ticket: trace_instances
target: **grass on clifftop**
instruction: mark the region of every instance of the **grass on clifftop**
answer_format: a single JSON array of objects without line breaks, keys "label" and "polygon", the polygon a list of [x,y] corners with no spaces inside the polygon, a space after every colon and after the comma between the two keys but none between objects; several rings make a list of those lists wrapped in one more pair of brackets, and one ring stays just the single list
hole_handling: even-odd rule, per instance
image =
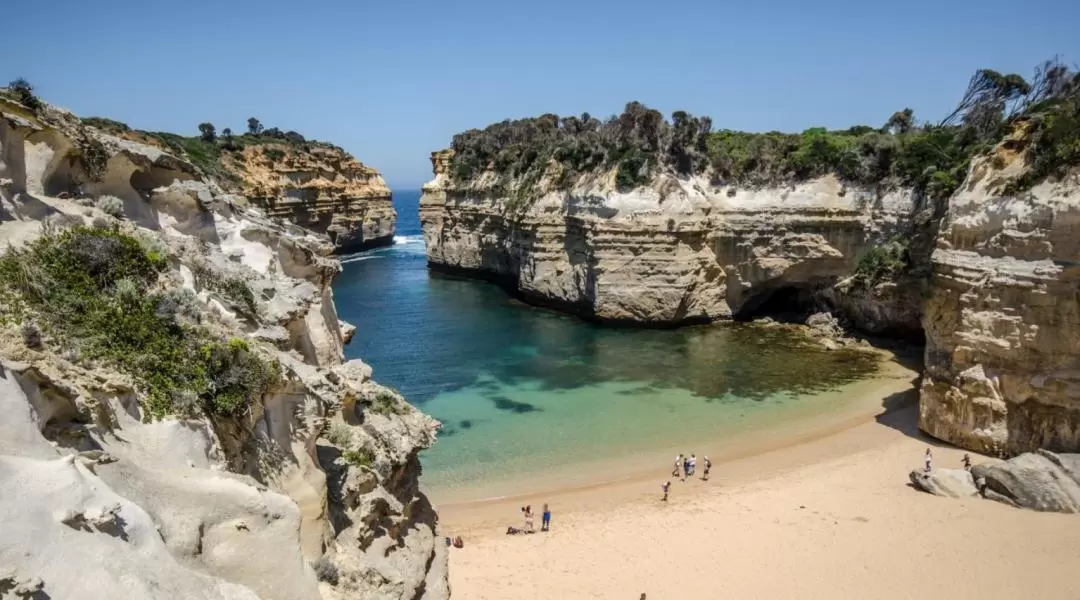
[{"label": "grass on clifftop", "polygon": [[145,396],[148,412],[154,417],[191,414],[199,409],[221,416],[239,416],[280,380],[280,366],[263,358],[242,339],[220,339],[198,324],[199,309],[193,294],[185,290],[158,288],[159,277],[167,268],[168,259],[158,247],[115,229],[77,227],[61,231],[50,231],[24,248],[10,248],[0,259],[0,319],[43,330],[73,360],[86,366],[101,361],[132,377]]},{"label": "grass on clifftop", "polygon": [[562,117],[553,114],[499,123],[453,136],[450,178],[464,185],[488,170],[497,175],[496,192],[514,188],[518,204],[526,204],[537,193],[537,184],[547,176],[560,188],[569,188],[589,173],[615,169],[617,186],[624,191],[645,184],[662,171],[680,176],[707,175],[717,184],[756,186],[788,184],[831,173],[846,182],[887,187],[907,185],[939,201],[951,195],[964,179],[972,158],[991,149],[1023,121],[1029,124],[1028,174],[1013,186],[1019,191],[1049,176],[1060,176],[1080,162],[1080,76],[1055,59],[1039,66],[1031,80],[986,69],[976,72],[953,112],[938,122],[917,122],[911,109],[898,110],[881,127],[857,126],[842,130],[811,128],[799,134],[775,132],[753,133],[728,130],[712,131],[712,119],[676,111],[668,122],[660,113],[637,102],[627,104],[623,114],[601,121],[589,115]]}]

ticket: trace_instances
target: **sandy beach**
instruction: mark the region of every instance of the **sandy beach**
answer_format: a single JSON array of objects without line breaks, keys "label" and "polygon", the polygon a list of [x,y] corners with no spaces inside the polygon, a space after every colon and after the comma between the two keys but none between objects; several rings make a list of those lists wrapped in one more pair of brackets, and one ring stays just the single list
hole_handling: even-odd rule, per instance
[{"label": "sandy beach", "polygon": [[[689,480],[672,480],[670,501],[661,503],[660,484],[668,478],[673,457],[658,457],[655,473],[643,472],[614,481],[568,487],[495,500],[440,505],[442,534],[464,536],[466,548],[452,550],[450,575],[454,597],[469,599],[598,598],[637,600],[644,592],[650,600],[733,598],[1015,598],[1080,599],[1080,517],[1019,510],[988,501],[941,499],[909,487],[908,471],[921,466],[922,452],[932,446],[937,467],[958,468],[963,452],[923,437],[916,429],[915,373],[896,363],[880,379],[855,389],[866,395],[851,411],[780,436],[772,435],[715,458],[711,481]],[[519,505],[531,504],[538,513],[543,502],[550,503],[554,514],[551,532],[514,536],[504,535],[507,525],[522,526]]]}]

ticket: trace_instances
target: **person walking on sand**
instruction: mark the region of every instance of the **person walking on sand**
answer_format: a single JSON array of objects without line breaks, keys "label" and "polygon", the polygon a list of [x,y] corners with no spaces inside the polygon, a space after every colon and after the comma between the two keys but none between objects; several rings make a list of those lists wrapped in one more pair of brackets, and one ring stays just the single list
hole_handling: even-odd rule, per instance
[{"label": "person walking on sand", "polygon": [[684,455],[683,466],[683,471],[682,480],[685,481],[685,478],[689,476],[690,470],[690,459],[689,455]]},{"label": "person walking on sand", "polygon": [[971,460],[969,454],[965,453],[962,458],[962,462],[964,470],[971,471]]},{"label": "person walking on sand", "polygon": [[924,458],[925,466],[925,472],[929,473],[932,468],[932,453],[930,448],[927,448],[925,454]]},{"label": "person walking on sand", "polygon": [[703,457],[704,463],[704,470],[702,479],[705,481],[708,481],[711,467],[711,462],[707,456]]},{"label": "person walking on sand", "polygon": [[670,480],[662,484],[661,488],[663,493],[662,501],[666,502],[668,501],[668,497],[670,485]]},{"label": "person walking on sand", "polygon": [[678,476],[682,468],[683,460],[683,454],[678,454],[675,460],[674,467],[671,476]]},{"label": "person walking on sand", "polygon": [[691,454],[689,470],[688,476],[693,477],[696,471],[696,454]]},{"label": "person walking on sand", "polygon": [[549,531],[550,527],[551,513],[548,504],[545,503],[543,506],[541,531]]}]

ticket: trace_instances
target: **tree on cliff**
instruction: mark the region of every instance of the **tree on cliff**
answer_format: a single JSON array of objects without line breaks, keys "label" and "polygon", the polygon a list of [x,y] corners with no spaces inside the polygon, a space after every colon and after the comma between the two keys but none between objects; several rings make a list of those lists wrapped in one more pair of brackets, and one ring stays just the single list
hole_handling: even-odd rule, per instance
[{"label": "tree on cliff", "polygon": [[33,86],[24,78],[20,77],[8,83],[8,88],[14,96],[16,100],[28,108],[35,111],[41,108],[44,104],[33,94]]},{"label": "tree on cliff", "polygon": [[901,111],[895,112],[889,119],[884,126],[883,131],[895,134],[905,134],[911,131],[914,126],[913,110],[910,108],[906,108]]},{"label": "tree on cliff", "polygon": [[202,140],[209,142],[213,142],[216,138],[216,130],[213,124],[208,122],[205,122],[198,125]]},{"label": "tree on cliff", "polygon": [[254,117],[250,117],[247,121],[248,134],[255,136],[260,135],[263,131],[263,127],[259,120]]}]

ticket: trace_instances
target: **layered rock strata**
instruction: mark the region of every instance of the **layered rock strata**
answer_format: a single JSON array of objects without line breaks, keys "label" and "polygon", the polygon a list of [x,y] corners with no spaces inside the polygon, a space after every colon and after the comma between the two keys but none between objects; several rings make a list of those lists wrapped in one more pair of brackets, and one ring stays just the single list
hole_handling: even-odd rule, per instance
[{"label": "layered rock strata", "polygon": [[243,151],[223,160],[227,167],[242,180],[240,192],[272,217],[286,219],[304,228],[327,234],[337,253],[346,253],[392,244],[395,228],[396,214],[391,201],[391,193],[379,173],[339,149],[320,146],[313,146],[302,151],[289,144],[266,144],[246,147]]},{"label": "layered rock strata", "polygon": [[[449,153],[433,154],[435,179],[425,186],[420,209],[430,267],[490,278],[531,302],[554,307],[601,322],[663,326],[745,317],[830,287],[850,275],[866,250],[911,227],[912,216],[923,204],[910,189],[885,192],[846,186],[831,176],[787,187],[752,189],[710,186],[705,179],[677,179],[663,174],[647,186],[625,194],[615,190],[611,173],[567,191],[543,187],[538,199],[525,205],[515,204],[512,193],[496,192],[488,176],[462,187],[448,177]],[[881,315],[874,328],[911,327],[914,308],[898,307],[893,315]]]},{"label": "layered rock strata", "polygon": [[921,390],[920,427],[931,435],[963,447],[994,454],[1012,454],[1042,448],[1063,451],[1080,451],[1080,186],[1075,179],[1043,183],[1020,195],[1001,194],[1000,180],[1021,172],[1023,162],[1001,150],[999,158],[1007,167],[995,170],[989,158],[976,161],[966,183],[951,199],[932,260],[933,276],[930,296],[925,305],[926,369]]},{"label": "layered rock strata", "polygon": [[[73,116],[48,106],[36,115],[15,104],[1,103],[0,118],[0,249],[33,241],[48,227],[90,226],[115,227],[150,244],[169,257],[170,269],[158,280],[163,289],[187,289],[193,297],[201,325],[219,336],[241,339],[280,368],[281,380],[237,417],[208,414],[154,420],[144,411],[143,391],[127,375],[99,362],[87,361],[48,335],[31,345],[16,322],[0,322],[0,488],[5,490],[0,514],[0,588],[54,600],[188,597],[231,599],[447,598],[446,547],[436,539],[437,516],[419,488],[419,451],[433,444],[438,423],[409,406],[397,393],[376,383],[364,363],[342,359],[349,327],[338,320],[330,285],[340,268],[324,238],[274,222],[247,208],[245,198],[223,194],[186,162],[154,148],[86,129]],[[120,198],[122,218],[107,215],[92,205],[104,194]],[[250,305],[222,292],[219,281],[234,281],[252,293]],[[75,183],[86,193],[83,198],[57,198],[49,191]]]}]

